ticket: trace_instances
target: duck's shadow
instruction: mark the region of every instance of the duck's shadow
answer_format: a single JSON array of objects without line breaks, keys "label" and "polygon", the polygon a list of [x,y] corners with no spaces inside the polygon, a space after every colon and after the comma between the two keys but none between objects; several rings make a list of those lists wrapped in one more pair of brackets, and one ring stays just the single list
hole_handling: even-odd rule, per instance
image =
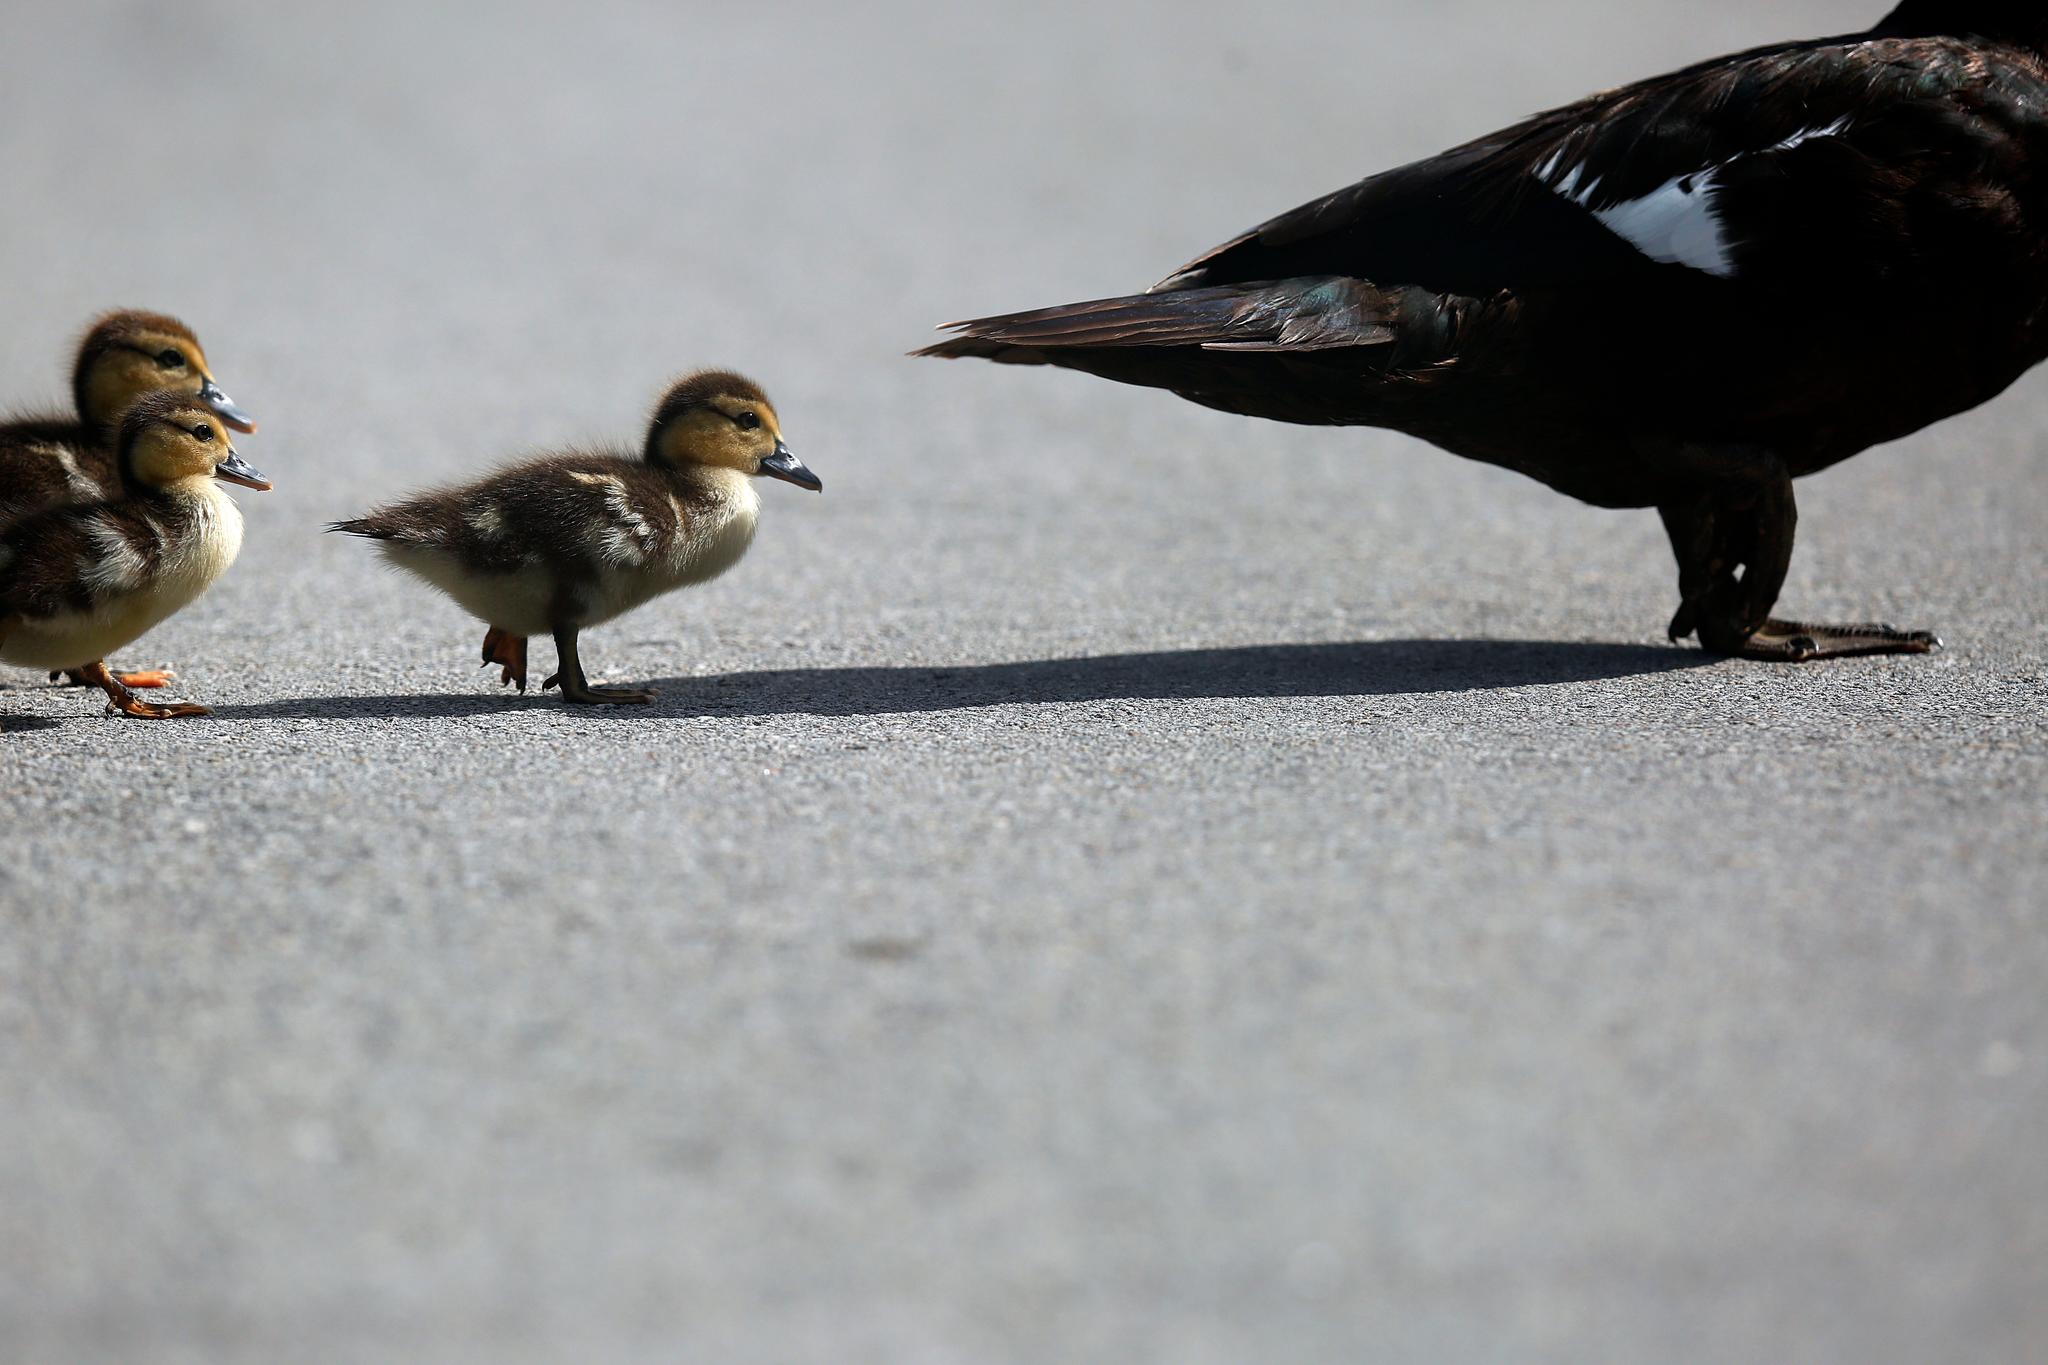
[{"label": "duck's shadow", "polygon": [[[879,716],[1017,705],[1134,700],[1198,700],[1443,694],[1594,681],[1675,671],[1713,662],[1700,651],[1668,647],[1571,642],[1488,640],[1395,640],[1375,642],[1227,647],[971,665],[802,668],[652,680],[659,694],[653,705],[579,708],[576,714],[621,721],[642,717]],[[504,713],[540,706],[561,708],[559,698],[486,693],[313,697],[213,708],[222,719],[454,718]],[[639,680],[607,679],[639,687]]]}]

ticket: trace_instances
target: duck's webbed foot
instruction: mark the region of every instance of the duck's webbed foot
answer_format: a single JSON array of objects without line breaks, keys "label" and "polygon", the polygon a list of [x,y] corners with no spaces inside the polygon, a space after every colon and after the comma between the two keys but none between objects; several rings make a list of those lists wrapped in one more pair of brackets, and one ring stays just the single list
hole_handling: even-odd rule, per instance
[{"label": "duck's webbed foot", "polygon": [[[115,672],[110,675],[125,687],[132,689],[154,689],[166,687],[177,676],[172,670],[145,670],[129,672]],[[52,671],[48,678],[53,684],[62,681],[67,686],[83,687],[96,685],[81,669]]]},{"label": "duck's webbed foot", "polygon": [[1794,662],[1872,654],[1925,653],[1942,646],[1935,634],[1873,623],[1833,625],[1785,621],[1770,614],[1788,571],[1797,516],[1790,478],[1777,458],[1761,452],[1720,452],[1717,472],[1729,476],[1697,495],[1659,507],[1679,565],[1681,604],[1668,629],[1674,641],[1696,633],[1709,652],[1766,661]]},{"label": "duck's webbed foot", "polygon": [[1918,654],[1931,652],[1942,647],[1942,640],[1932,632],[1905,630],[1883,623],[1832,624],[1802,623],[1769,618],[1736,651],[1741,657],[1788,662],[1882,654]]},{"label": "duck's webbed foot", "polygon": [[619,689],[594,687],[588,684],[580,664],[577,647],[577,632],[574,628],[558,627],[554,632],[558,653],[558,671],[546,679],[542,685],[544,692],[560,686],[567,702],[579,704],[648,704],[656,698],[656,692],[646,689]]},{"label": "duck's webbed foot", "polygon": [[153,704],[140,700],[98,661],[77,671],[88,684],[99,687],[108,694],[107,714],[120,714],[143,719],[166,719],[212,715],[207,707],[194,703]]},{"label": "duck's webbed foot", "polygon": [[501,686],[516,686],[522,694],[527,690],[527,637],[516,635],[493,626],[488,631],[482,646],[482,663],[485,668],[497,664],[501,669]]}]

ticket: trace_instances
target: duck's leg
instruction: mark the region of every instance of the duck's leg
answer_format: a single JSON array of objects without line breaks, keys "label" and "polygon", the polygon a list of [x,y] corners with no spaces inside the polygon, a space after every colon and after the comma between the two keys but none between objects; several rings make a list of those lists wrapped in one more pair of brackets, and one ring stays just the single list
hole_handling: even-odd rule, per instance
[{"label": "duck's leg", "polygon": [[109,697],[108,714],[118,712],[132,717],[148,719],[163,719],[211,715],[210,710],[202,705],[186,702],[163,704],[154,704],[141,701],[107,670],[103,662],[95,662],[77,670],[87,682],[104,690]]},{"label": "duck's leg", "polygon": [[501,685],[515,685],[522,694],[527,690],[527,637],[513,634],[494,626],[488,630],[482,646],[482,661],[485,668],[495,664],[501,667]]},{"label": "duck's leg", "polygon": [[1697,631],[1708,588],[1721,568],[1714,559],[1714,516],[1711,504],[1704,496],[1664,504],[1658,508],[1679,565],[1680,604],[1667,629],[1673,643],[1687,638]]},{"label": "duck's leg", "polygon": [[653,701],[656,695],[652,690],[596,688],[588,684],[580,664],[577,646],[578,627],[563,625],[554,628],[553,635],[558,651],[558,671],[543,682],[544,692],[560,684],[567,702],[586,704],[644,704]]},{"label": "duck's leg", "polygon": [[[153,689],[166,687],[176,676],[171,670],[145,670],[147,671],[115,672],[110,675],[123,685],[131,689]],[[48,681],[55,683],[62,681],[68,686],[94,686],[94,682],[86,676],[83,669],[51,671]]]},{"label": "duck's leg", "polygon": [[1769,661],[1800,662],[1822,658],[1891,653],[1924,653],[1941,646],[1936,635],[1879,624],[1813,624],[1783,620],[1770,615],[1789,568],[1797,517],[1792,481],[1780,460],[1763,451],[1716,452],[1711,466],[1720,477],[1706,487],[1663,504],[1659,508],[1679,564],[1681,604],[1669,627],[1673,640],[1695,633],[1710,652]]}]

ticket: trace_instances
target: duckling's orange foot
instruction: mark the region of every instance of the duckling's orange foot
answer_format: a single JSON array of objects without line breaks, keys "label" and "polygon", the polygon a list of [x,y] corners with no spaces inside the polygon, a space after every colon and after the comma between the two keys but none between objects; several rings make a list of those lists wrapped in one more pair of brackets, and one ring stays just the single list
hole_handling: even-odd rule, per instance
[{"label": "duckling's orange foot", "polygon": [[1867,623],[1836,625],[1800,623],[1771,618],[1731,652],[1741,657],[1770,661],[1803,662],[1818,659],[1887,654],[1924,654],[1942,648],[1942,641],[1932,632],[1903,630],[1887,624]]},{"label": "duckling's orange foot", "polygon": [[577,704],[648,704],[655,700],[657,693],[648,689],[623,689],[596,687],[575,679],[564,680],[560,674],[554,674],[542,683],[544,693],[561,685],[565,701]]},{"label": "duckling's orange foot", "polygon": [[[176,676],[171,670],[147,670],[134,672],[112,673],[111,677],[129,689],[154,689],[166,687]],[[54,683],[61,680],[68,686],[91,686],[96,685],[80,670],[52,671],[50,681]]]},{"label": "duckling's orange foot", "polygon": [[206,716],[213,714],[210,709],[197,703],[178,703],[156,704],[144,702],[131,696],[124,701],[109,700],[104,712],[109,715],[119,714],[142,719],[165,719]]},{"label": "duckling's orange foot", "polygon": [[487,633],[482,646],[482,661],[485,668],[495,664],[501,666],[501,685],[515,685],[522,694],[527,690],[527,638],[493,627]]},{"label": "duckling's orange foot", "polygon": [[96,662],[78,670],[88,684],[100,687],[108,695],[107,714],[120,714],[143,719],[167,719],[211,715],[210,709],[195,703],[151,704],[136,698],[102,663]]}]

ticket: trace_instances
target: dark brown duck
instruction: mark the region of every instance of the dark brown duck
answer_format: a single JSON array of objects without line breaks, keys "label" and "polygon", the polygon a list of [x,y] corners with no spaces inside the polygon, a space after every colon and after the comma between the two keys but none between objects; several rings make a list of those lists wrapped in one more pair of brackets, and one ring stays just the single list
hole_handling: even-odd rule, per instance
[{"label": "dark brown duck", "polygon": [[1867,32],[1752,50],[1592,97],[1301,206],[1203,255],[1145,294],[970,321],[921,354],[1060,366],[1172,392],[1214,408],[1288,422],[1393,427],[1466,457],[1506,466],[1596,506],[1658,508],[1678,559],[1681,604],[1669,629],[1719,652],[1773,660],[1932,649],[1934,636],[1880,625],[1808,625],[1772,616],[1790,561],[1796,516],[1792,481],[1989,400],[2048,354],[2048,185],[2037,170],[2048,150],[2048,4],[1910,0]]}]

